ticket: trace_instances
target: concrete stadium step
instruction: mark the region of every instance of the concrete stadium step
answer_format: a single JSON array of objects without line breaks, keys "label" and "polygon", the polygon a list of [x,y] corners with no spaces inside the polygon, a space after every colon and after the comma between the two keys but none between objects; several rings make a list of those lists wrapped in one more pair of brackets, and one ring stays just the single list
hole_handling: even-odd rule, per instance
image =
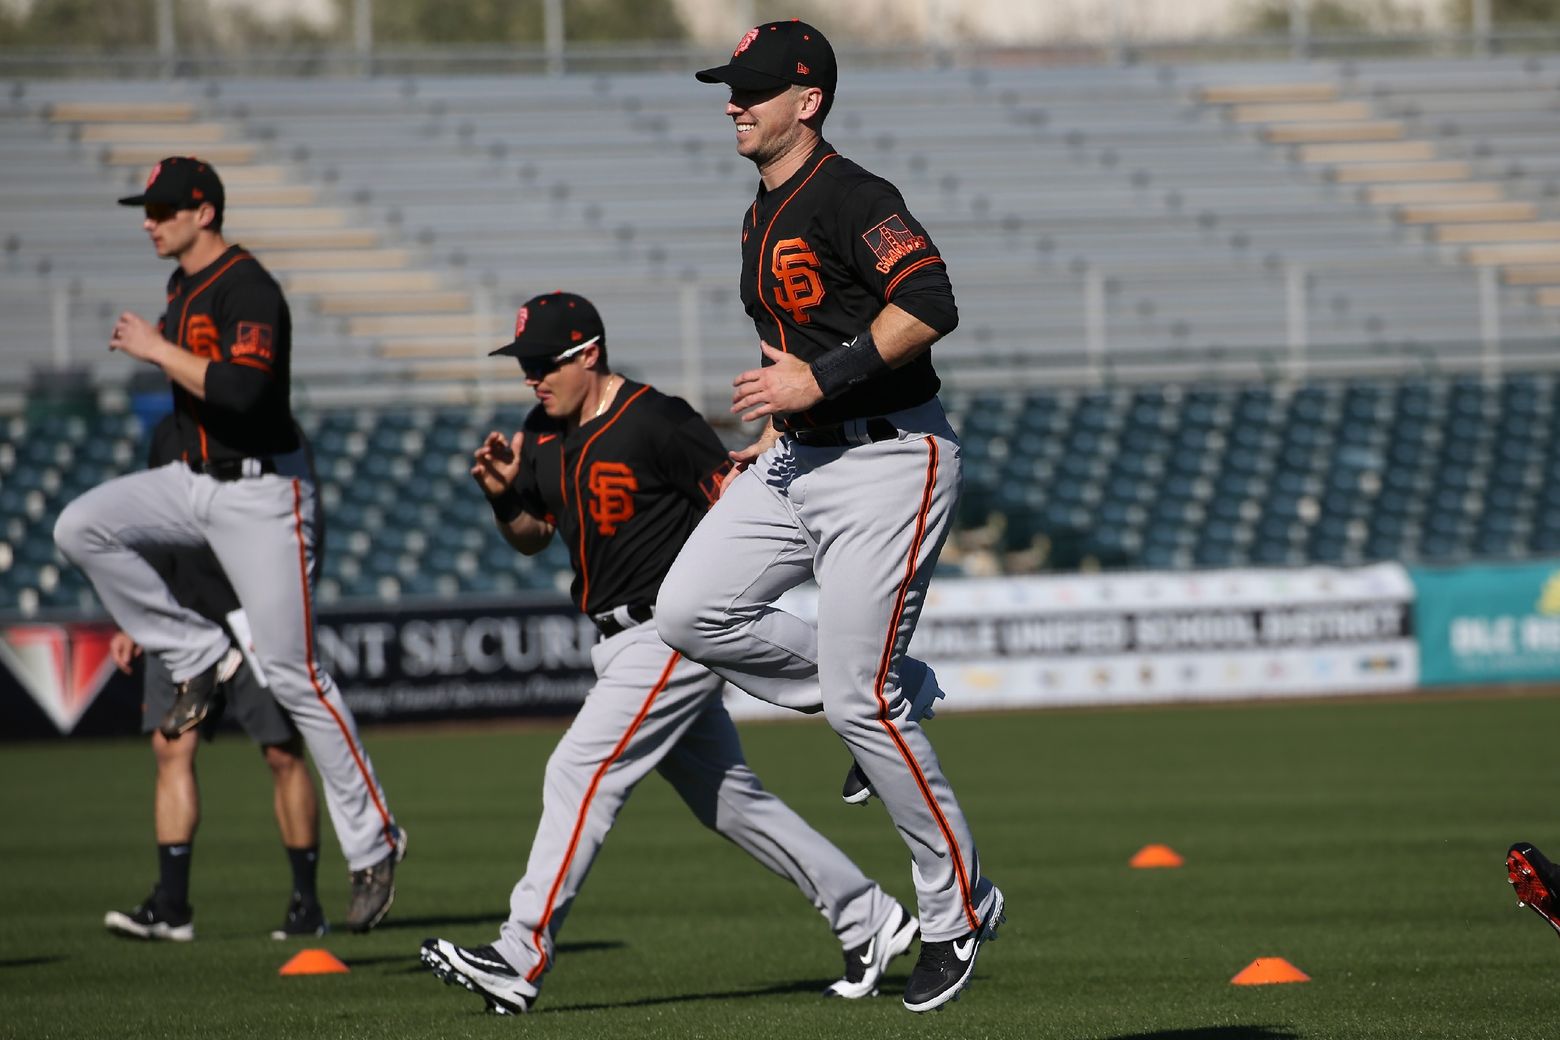
[{"label": "concrete stadium step", "polygon": [[[153,142],[139,144],[110,146],[105,150],[103,161],[107,166],[151,166],[171,154],[177,154],[182,150],[175,144]],[[242,143],[217,143],[202,148],[199,157],[217,167],[225,182],[227,177],[226,165],[239,166],[253,162],[260,152],[257,145]]]},{"label": "concrete stadium step", "polygon": [[1357,184],[1381,182],[1421,181],[1427,182],[1464,180],[1472,176],[1472,164],[1461,160],[1444,160],[1415,163],[1369,163],[1350,166],[1335,167],[1329,170],[1329,176],[1337,182]]},{"label": "concrete stadium step", "polygon": [[1337,86],[1329,82],[1303,82],[1299,83],[1271,83],[1225,84],[1202,87],[1197,93],[1197,99],[1207,104],[1240,104],[1314,102],[1331,101],[1337,97]]},{"label": "concrete stadium step", "polygon": [[1433,233],[1435,241],[1445,243],[1560,242],[1560,221],[1528,221],[1512,223],[1478,223],[1446,226],[1436,228]]},{"label": "concrete stadium step", "polygon": [[318,189],[311,185],[241,185],[234,191],[227,183],[226,171],[220,171],[227,191],[227,206],[237,214],[242,208],[253,206],[307,206],[318,202]]},{"label": "concrete stadium step", "polygon": [[1527,286],[1560,285],[1560,264],[1530,264],[1505,267],[1501,273],[1501,279],[1504,284],[1512,286]]},{"label": "concrete stadium step", "polygon": [[1297,123],[1265,127],[1261,132],[1262,140],[1274,144],[1338,143],[1351,142],[1376,142],[1400,140],[1407,136],[1405,125],[1397,120],[1360,120],[1358,121]]},{"label": "concrete stadium step", "polygon": [[320,313],[332,316],[386,315],[469,312],[473,304],[471,293],[459,290],[438,290],[419,292],[355,293],[331,294],[317,300],[315,306]]},{"label": "concrete stadium step", "polygon": [[84,143],[133,144],[145,143],[149,138],[161,143],[189,148],[223,141],[228,138],[228,130],[224,125],[216,123],[182,123],[162,125],[150,128],[144,123],[115,123],[82,124],[77,129],[75,138]]},{"label": "concrete stadium step", "polygon": [[367,249],[381,245],[381,234],[372,228],[340,228],[336,229],[270,229],[247,232],[242,236],[242,244],[254,251]]},{"label": "concrete stadium step", "polygon": [[1303,123],[1336,122],[1370,119],[1376,114],[1368,101],[1342,101],[1303,103],[1261,103],[1232,105],[1229,118],[1238,123]]},{"label": "concrete stadium step", "polygon": [[167,102],[60,102],[49,106],[45,117],[55,122],[177,123],[191,121],[195,115],[195,105],[187,103]]},{"label": "concrete stadium step", "polygon": [[338,271],[284,273],[280,279],[288,293],[319,295],[339,293],[394,292],[427,292],[439,290],[443,281],[436,272],[417,270],[346,270]]},{"label": "concrete stadium step", "polygon": [[1436,149],[1432,142],[1413,140],[1385,142],[1312,144],[1300,146],[1297,150],[1299,160],[1306,163],[1347,163],[1413,161],[1435,159]]},{"label": "concrete stadium step", "polygon": [[381,315],[353,317],[348,320],[346,328],[347,334],[353,337],[374,338],[389,336],[441,336],[491,334],[491,322],[469,312],[438,315]]},{"label": "concrete stadium step", "polygon": [[1539,243],[1512,243],[1469,246],[1462,250],[1461,257],[1465,263],[1476,266],[1560,263],[1560,242]]},{"label": "concrete stadium step", "polygon": [[272,272],[324,271],[361,271],[402,269],[410,266],[412,257],[408,249],[302,249],[273,252],[263,261]]},{"label": "concrete stadium step", "polygon": [[1560,308],[1560,287],[1538,289],[1535,295],[1535,300],[1540,306]]},{"label": "concrete stadium step", "polygon": [[242,209],[232,208],[225,220],[225,227],[231,229],[237,235],[253,229],[257,231],[278,231],[294,229],[332,229],[345,227],[348,222],[348,214],[339,208],[315,207],[257,207]]},{"label": "concrete stadium step", "polygon": [[[282,166],[266,164],[236,166],[230,169],[220,168],[218,172],[230,197],[235,197],[233,191],[234,187],[267,186],[283,186],[288,179],[287,172]],[[210,160],[215,166],[217,160]],[[155,159],[148,166],[159,160]]]},{"label": "concrete stadium step", "polygon": [[1447,224],[1510,221],[1533,221],[1537,215],[1537,207],[1530,201],[1498,201],[1494,202],[1457,203],[1401,206],[1396,212],[1397,219],[1403,224]]},{"label": "concrete stadium step", "polygon": [[464,337],[442,336],[412,337],[380,340],[377,345],[379,354],[388,358],[413,360],[418,359],[468,359],[486,356],[505,341],[502,333],[496,331],[490,336],[475,332]]},{"label": "concrete stadium step", "polygon": [[1365,201],[1374,204],[1449,203],[1493,202],[1503,199],[1503,192],[1500,185],[1492,182],[1477,182],[1447,183],[1399,184],[1389,183],[1372,185],[1364,189],[1362,193]]}]

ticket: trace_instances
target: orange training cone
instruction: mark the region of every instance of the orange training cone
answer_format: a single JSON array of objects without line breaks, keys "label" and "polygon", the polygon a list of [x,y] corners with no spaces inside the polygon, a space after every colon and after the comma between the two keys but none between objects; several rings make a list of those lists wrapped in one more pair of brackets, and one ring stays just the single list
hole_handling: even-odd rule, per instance
[{"label": "orange training cone", "polygon": [[1161,868],[1175,868],[1184,865],[1184,858],[1170,847],[1162,844],[1150,844],[1138,851],[1129,862],[1130,867],[1142,869]]},{"label": "orange training cone", "polygon": [[323,949],[302,949],[279,969],[279,974],[283,976],[346,973],[350,971],[348,966],[328,951]]},{"label": "orange training cone", "polygon": [[1311,981],[1310,977],[1283,958],[1257,958],[1231,979],[1231,983],[1237,985],[1260,985]]}]

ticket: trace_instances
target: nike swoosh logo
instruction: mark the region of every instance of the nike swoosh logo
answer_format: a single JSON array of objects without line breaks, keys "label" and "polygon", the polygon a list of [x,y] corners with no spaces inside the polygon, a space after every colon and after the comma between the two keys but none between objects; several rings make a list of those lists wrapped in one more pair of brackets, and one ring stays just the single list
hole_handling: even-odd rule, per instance
[{"label": "nike swoosh logo", "polygon": [[976,938],[972,935],[962,942],[954,942],[953,949],[956,956],[961,962],[966,962],[970,960],[976,948]]},{"label": "nike swoosh logo", "polygon": [[869,967],[874,963],[874,957],[876,941],[875,935],[869,942],[866,949],[860,957],[862,964]]},{"label": "nike swoosh logo", "polygon": [[557,437],[556,433],[551,435],[543,435],[538,437],[538,445],[544,445]]}]

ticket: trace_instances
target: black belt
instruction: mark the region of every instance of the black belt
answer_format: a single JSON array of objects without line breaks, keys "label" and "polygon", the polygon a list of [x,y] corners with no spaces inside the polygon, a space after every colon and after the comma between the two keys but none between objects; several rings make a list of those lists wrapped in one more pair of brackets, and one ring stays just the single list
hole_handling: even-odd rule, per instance
[{"label": "black belt", "polygon": [[635,625],[650,621],[654,616],[655,611],[653,605],[624,605],[607,612],[591,615],[591,619],[604,638],[609,638]]},{"label": "black belt", "polygon": [[270,457],[248,457],[232,459],[192,461],[187,463],[194,472],[210,476],[219,481],[234,481],[245,478],[277,473],[277,468],[274,459]]},{"label": "black belt", "polygon": [[803,428],[786,431],[788,435],[805,446],[845,447],[872,442],[879,442],[896,439],[900,433],[889,419],[882,417],[875,417],[864,420],[852,420],[833,425]]}]

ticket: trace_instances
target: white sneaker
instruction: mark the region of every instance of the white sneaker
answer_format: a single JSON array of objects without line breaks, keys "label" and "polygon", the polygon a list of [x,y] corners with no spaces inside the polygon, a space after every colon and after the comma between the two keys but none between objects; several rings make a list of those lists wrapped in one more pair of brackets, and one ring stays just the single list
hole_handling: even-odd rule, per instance
[{"label": "white sneaker", "polygon": [[901,905],[891,913],[883,926],[865,943],[845,952],[845,975],[825,989],[824,996],[854,999],[875,995],[888,963],[908,949],[918,932],[918,920]]},{"label": "white sneaker", "polygon": [[489,1011],[500,1015],[522,1014],[528,1011],[538,995],[538,988],[525,980],[491,945],[465,949],[445,939],[431,938],[422,943],[419,959],[447,984],[460,985],[484,998]]}]

